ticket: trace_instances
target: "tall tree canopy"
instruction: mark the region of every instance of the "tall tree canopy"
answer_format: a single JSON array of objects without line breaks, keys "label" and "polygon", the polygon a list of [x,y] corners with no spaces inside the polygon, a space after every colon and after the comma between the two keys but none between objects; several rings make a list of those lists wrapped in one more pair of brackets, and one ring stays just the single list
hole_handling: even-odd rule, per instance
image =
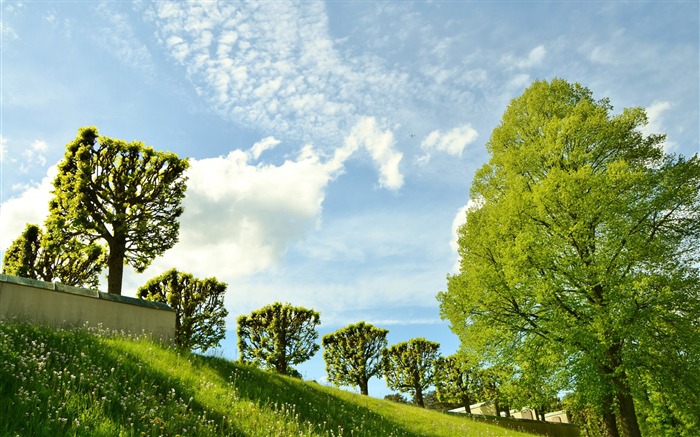
[{"label": "tall tree canopy", "polygon": [[96,244],[84,244],[76,238],[64,238],[63,233],[54,231],[43,232],[38,225],[27,224],[25,230],[11,245],[7,250],[3,259],[3,274],[24,277],[49,282],[56,282],[68,285],[93,288],[97,287],[104,260],[102,248]]},{"label": "tall tree canopy", "polygon": [[237,335],[241,361],[252,363],[263,368],[274,369],[278,374],[300,376],[293,366],[306,361],[314,355],[320,347],[316,342],[318,335],[316,327],[320,322],[320,314],[313,310],[277,302],[252,312],[249,316],[242,315],[238,319]]},{"label": "tall tree canopy", "polygon": [[175,339],[178,346],[187,349],[198,349],[202,351],[219,346],[220,342],[225,336],[225,319],[228,313],[224,306],[224,300],[227,284],[216,280],[216,278],[197,279],[192,274],[179,272],[174,268],[152,279],[138,289],[137,296],[148,300],[166,303],[176,311],[176,324]]},{"label": "tall tree canopy", "polygon": [[700,284],[698,270],[700,259],[700,159],[664,154],[664,135],[643,135],[640,129],[648,120],[641,108],[626,109],[614,116],[608,99],[595,101],[587,88],[560,80],[534,82],[520,97],[512,101],[487,144],[491,160],[475,173],[470,195],[476,206],[467,211],[465,224],[459,229],[460,274],[448,277],[448,291],[438,294],[441,310],[461,339],[464,349],[471,349],[492,363],[512,363],[513,358],[533,356],[538,347],[565,373],[577,397],[602,414],[608,435],[640,436],[636,406],[664,388],[667,408],[679,424],[698,433],[698,422],[688,421],[686,412],[693,408],[697,419],[700,391]]},{"label": "tall tree canopy", "polygon": [[433,382],[435,361],[439,358],[439,344],[422,338],[415,338],[406,342],[402,342],[385,349],[384,356],[385,369],[384,374],[388,387],[403,393],[409,393],[413,395],[415,404],[424,407],[423,391],[430,387]]},{"label": "tall tree canopy", "polygon": [[329,381],[338,385],[355,385],[359,387],[361,394],[368,395],[368,380],[375,376],[381,376],[383,371],[382,354],[387,345],[386,337],[388,333],[387,329],[378,328],[364,322],[359,322],[325,335],[322,339],[324,350],[323,354]]},{"label": "tall tree canopy", "polygon": [[186,179],[184,173],[189,166],[187,159],[179,159],[175,154],[168,152],[159,152],[138,142],[131,143],[98,135],[96,127],[81,128],[75,140],[67,145],[64,159],[59,163],[47,226],[59,229],[68,236],[92,242],[102,239],[107,245],[108,293],[121,294],[123,267],[127,262],[139,272],[144,271],[153,259],[177,243],[179,228],[178,218],[184,212],[181,205],[186,189]]}]

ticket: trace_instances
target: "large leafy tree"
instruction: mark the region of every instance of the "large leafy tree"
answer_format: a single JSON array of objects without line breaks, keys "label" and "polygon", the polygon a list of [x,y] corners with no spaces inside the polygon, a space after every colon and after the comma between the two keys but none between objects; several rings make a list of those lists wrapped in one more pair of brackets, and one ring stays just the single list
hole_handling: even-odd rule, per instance
[{"label": "large leafy tree", "polygon": [[434,365],[439,356],[439,344],[422,338],[415,338],[408,341],[396,344],[384,350],[385,369],[384,374],[388,387],[403,393],[410,393],[414,398],[414,403],[424,408],[423,392],[432,385],[435,371]]},{"label": "large leafy tree", "polygon": [[108,293],[121,294],[124,264],[130,264],[139,272],[144,271],[153,259],[177,243],[179,228],[178,218],[184,212],[181,205],[186,189],[186,179],[184,174],[189,162],[170,152],[159,152],[138,142],[127,142],[98,135],[96,127],[81,128],[75,140],[67,144],[64,158],[58,166],[58,174],[54,182],[53,198],[50,202],[50,215],[46,226],[59,229],[67,236],[92,242],[102,240],[107,246]]},{"label": "large leafy tree", "polygon": [[61,232],[54,231],[44,232],[38,225],[28,224],[22,233],[8,248],[3,259],[3,273],[11,275],[51,282],[58,282],[66,285],[95,288],[97,287],[104,260],[102,248],[96,244],[84,244],[76,238],[66,239]]},{"label": "large leafy tree", "polygon": [[448,290],[438,295],[443,316],[448,319],[464,345],[494,363],[511,361],[515,350],[540,348],[568,377],[569,382],[580,404],[599,411],[609,436],[640,436],[636,405],[651,389],[646,381],[661,381],[673,393],[666,407],[688,429],[696,425],[684,419],[691,406],[697,406],[700,387],[698,383],[700,347],[700,255],[700,159],[664,154],[662,134],[645,136],[640,130],[647,120],[642,108],[626,109],[614,116],[608,99],[595,101],[587,88],[560,80],[536,82],[512,101],[486,146],[492,158],[476,173],[470,192],[475,206],[467,211],[465,225],[459,229],[460,274],[448,277]]},{"label": "large leafy tree", "polygon": [[300,376],[293,366],[306,361],[314,355],[320,347],[316,342],[318,335],[316,327],[320,322],[320,314],[313,310],[277,302],[252,312],[249,316],[243,315],[238,318],[237,335],[241,361],[252,363],[262,368],[274,369],[278,374]]},{"label": "large leafy tree", "polygon": [[322,342],[324,349],[323,356],[329,381],[338,385],[355,385],[359,387],[361,394],[368,395],[368,380],[375,376],[381,377],[383,369],[382,354],[387,345],[386,337],[389,330],[378,328],[364,322],[360,322],[345,327],[323,337]]},{"label": "large leafy tree", "polygon": [[151,279],[143,286],[138,289],[137,296],[148,300],[166,303],[176,311],[176,323],[175,338],[177,346],[191,350],[196,349],[204,351],[210,348],[217,347],[225,336],[225,319],[228,313],[224,305],[224,298],[227,287],[226,283],[220,282],[214,278],[199,279],[188,273],[184,273],[172,269],[159,276]]}]

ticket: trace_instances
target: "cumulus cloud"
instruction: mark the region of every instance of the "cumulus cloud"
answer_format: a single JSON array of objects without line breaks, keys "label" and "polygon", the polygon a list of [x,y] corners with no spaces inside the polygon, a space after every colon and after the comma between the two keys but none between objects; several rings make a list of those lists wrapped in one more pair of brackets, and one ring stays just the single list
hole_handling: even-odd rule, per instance
[{"label": "cumulus cloud", "polygon": [[478,132],[469,124],[465,124],[443,133],[439,130],[435,130],[425,137],[421,143],[421,148],[427,152],[423,157],[419,158],[419,162],[427,162],[430,158],[430,151],[438,151],[446,153],[452,156],[461,156],[466,146],[474,142],[478,136]]},{"label": "cumulus cloud", "polygon": [[45,154],[48,150],[48,145],[45,141],[41,140],[35,140],[30,146],[30,147],[24,150],[23,154],[28,166],[37,163],[44,168],[47,162]]},{"label": "cumulus cloud", "polygon": [[357,150],[361,147],[365,148],[379,167],[380,177],[379,183],[383,187],[391,189],[399,189],[403,184],[404,180],[399,168],[399,165],[403,155],[394,149],[395,141],[391,130],[381,130],[377,125],[375,117],[362,117],[355,125],[350,132],[345,141],[345,147],[346,153]]},{"label": "cumulus cloud", "polygon": [[266,138],[254,144],[251,149],[251,152],[253,159],[257,160],[264,151],[269,150],[277,146],[281,142],[275,138],[271,136]]},{"label": "cumulus cloud", "polygon": [[502,62],[512,68],[525,69],[529,68],[534,67],[541,64],[544,59],[546,54],[546,50],[543,45],[539,45],[530,51],[527,57],[523,58],[518,58],[510,54],[503,57]]},{"label": "cumulus cloud", "polygon": [[[645,109],[647,114],[648,122],[641,130],[644,135],[659,134],[665,133],[665,130],[663,126],[664,117],[664,113],[672,107],[671,103],[666,101],[657,101]],[[671,152],[677,148],[677,144],[670,141],[665,141],[662,145],[666,153]]]},{"label": "cumulus cloud", "polygon": [[333,161],[323,161],[313,146],[304,146],[296,157],[278,165],[253,163],[261,151],[280,142],[269,137],[257,143],[249,151],[235,150],[225,156],[191,161],[187,172],[188,187],[184,205],[185,211],[181,219],[180,241],[151,267],[148,274],[152,276],[172,267],[180,268],[198,275],[215,276],[229,281],[275,267],[283,257],[288,247],[303,238],[309,230],[314,228],[320,218],[327,185],[343,166]]},{"label": "cumulus cloud", "polygon": [[28,223],[37,224],[42,225],[48,213],[48,203],[51,197],[51,191],[53,188],[53,181],[57,173],[57,166],[51,166],[40,183],[28,185],[19,195],[2,202],[0,205],[0,251],[4,252],[9,246],[14,239],[18,237]]},{"label": "cumulus cloud", "polygon": [[[459,229],[466,224],[467,216],[468,212],[479,208],[483,205],[483,201],[478,199],[469,199],[466,205],[462,206],[457,212],[453,220],[451,230],[452,228],[452,238],[449,244],[455,255],[458,256],[459,242]],[[458,272],[460,267],[459,264],[460,261],[458,257],[453,267],[453,272]]]}]

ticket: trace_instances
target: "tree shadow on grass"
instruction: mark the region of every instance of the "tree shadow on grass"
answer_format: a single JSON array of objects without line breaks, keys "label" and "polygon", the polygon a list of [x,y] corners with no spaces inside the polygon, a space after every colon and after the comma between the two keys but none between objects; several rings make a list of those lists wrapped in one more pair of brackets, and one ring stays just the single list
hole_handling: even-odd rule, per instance
[{"label": "tree shadow on grass", "polygon": [[292,378],[282,376],[239,363],[233,363],[217,357],[200,357],[205,364],[218,372],[222,379],[233,381],[239,396],[255,403],[292,416],[297,420],[313,424],[316,430],[324,434],[332,432],[337,434],[342,428],[344,435],[352,431],[357,435],[396,436],[417,437],[423,435],[407,429],[404,425],[396,422],[368,407],[370,403],[382,403],[378,399],[358,397],[358,402],[351,402],[334,393],[334,390]]}]

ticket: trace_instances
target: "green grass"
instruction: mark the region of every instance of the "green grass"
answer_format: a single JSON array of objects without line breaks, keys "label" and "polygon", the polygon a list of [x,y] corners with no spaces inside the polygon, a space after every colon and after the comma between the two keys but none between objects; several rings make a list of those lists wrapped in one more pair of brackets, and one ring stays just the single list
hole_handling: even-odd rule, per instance
[{"label": "green grass", "polygon": [[100,335],[80,329],[58,330],[23,323],[0,321],[0,436],[365,436],[527,436],[525,434],[455,416],[350,393],[342,390],[280,376],[219,358],[199,356],[141,339],[130,339],[115,335]]}]

